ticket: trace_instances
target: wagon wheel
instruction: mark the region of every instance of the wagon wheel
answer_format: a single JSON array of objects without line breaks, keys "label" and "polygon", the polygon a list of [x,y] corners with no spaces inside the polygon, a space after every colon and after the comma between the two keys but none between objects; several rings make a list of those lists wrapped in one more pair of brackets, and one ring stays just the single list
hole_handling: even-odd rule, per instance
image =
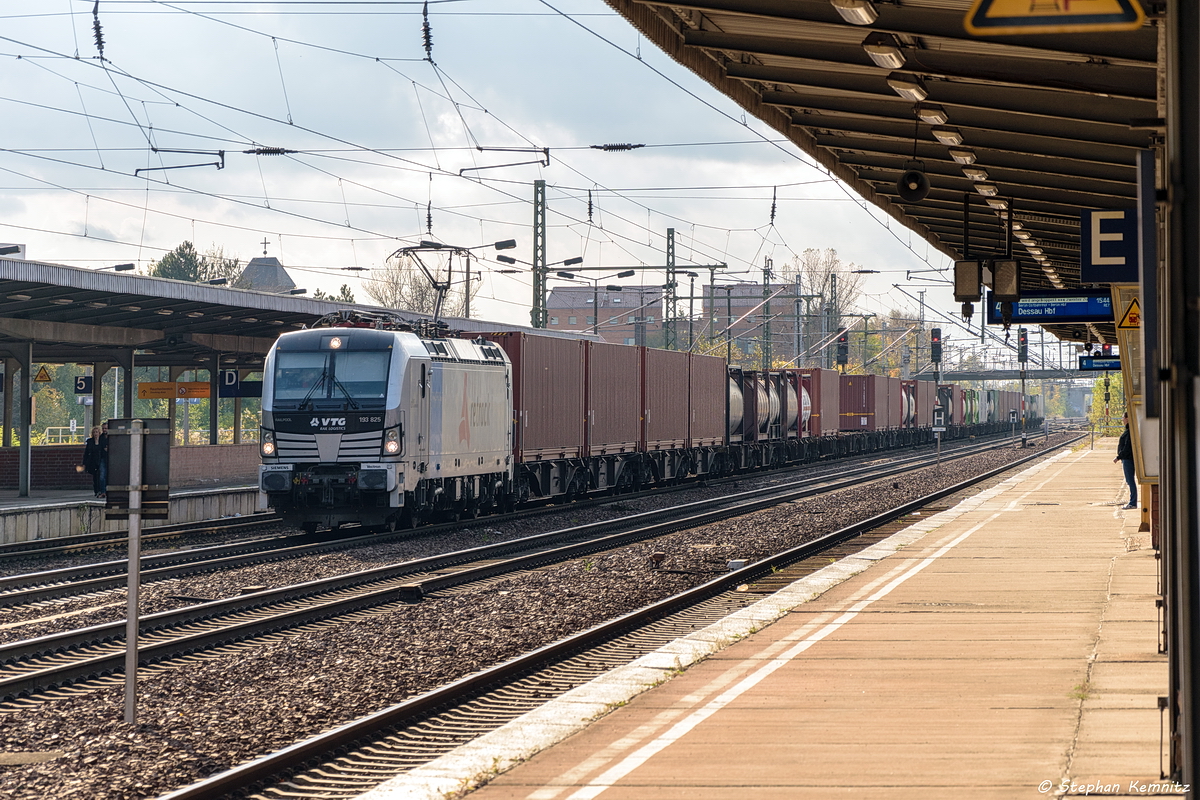
[{"label": "wagon wheel", "polygon": [[401,516],[401,523],[405,528],[414,529],[418,527],[423,523],[421,511],[406,506]]}]

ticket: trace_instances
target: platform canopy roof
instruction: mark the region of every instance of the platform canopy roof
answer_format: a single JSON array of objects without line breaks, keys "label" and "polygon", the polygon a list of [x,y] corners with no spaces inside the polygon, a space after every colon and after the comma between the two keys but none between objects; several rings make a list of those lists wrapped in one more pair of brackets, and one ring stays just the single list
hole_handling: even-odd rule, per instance
[{"label": "platform canopy roof", "polygon": [[[608,0],[608,4],[669,55],[781,133],[854,190],[953,259],[964,258],[964,196],[970,198],[970,257],[991,258],[1005,251],[1004,215],[1009,211],[1040,253],[1019,243],[1013,249],[1027,290],[1079,287],[1080,210],[1135,207],[1136,151],[1162,143],[1164,109],[1160,106],[1159,25],[1150,18],[1140,30],[973,38],[963,26],[972,0],[685,0],[664,4],[634,0]],[[931,182],[929,195],[918,203],[901,200],[896,181],[915,160]],[[1064,339],[1116,341],[1112,323],[1093,326],[1046,326]],[[837,6],[859,6],[868,24],[850,24]]]},{"label": "platform canopy roof", "polygon": [[[290,294],[277,294],[108,271],[101,271],[0,257],[0,353],[17,343],[32,342],[34,363],[119,363],[118,352],[135,352],[138,366],[209,366],[215,354],[229,367],[257,367],[279,334],[309,326],[327,314],[348,308],[379,312],[378,307],[317,300]],[[451,328],[467,330],[532,330],[516,326],[477,320],[447,319]],[[403,316],[415,319],[425,316],[404,311]],[[563,333],[544,332],[548,335],[571,336]]]}]

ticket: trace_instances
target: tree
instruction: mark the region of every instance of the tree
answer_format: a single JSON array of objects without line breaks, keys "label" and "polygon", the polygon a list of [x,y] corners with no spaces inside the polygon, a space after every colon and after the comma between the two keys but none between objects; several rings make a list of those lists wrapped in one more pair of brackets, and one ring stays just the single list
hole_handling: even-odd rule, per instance
[{"label": "tree", "polygon": [[[384,267],[374,271],[371,278],[365,282],[364,288],[368,295],[385,308],[408,311],[430,315],[434,313],[438,293],[411,254],[401,253],[388,259]],[[441,317],[461,317],[466,315],[465,281],[462,275],[462,264],[453,264],[454,254],[422,252],[419,256],[438,282],[451,281],[441,308]],[[480,285],[477,280],[471,283],[471,298],[477,294]]]},{"label": "tree", "polygon": [[348,284],[342,284],[340,291],[337,295],[328,294],[319,289],[314,292],[313,298],[317,300],[322,300],[352,304],[355,304],[355,298]]},{"label": "tree", "polygon": [[203,254],[199,253],[190,241],[185,241],[157,261],[152,263],[148,272],[149,276],[194,282],[202,282],[224,278],[232,285],[236,286],[242,272],[240,259],[228,257],[224,254],[223,248],[215,246]]},{"label": "tree", "polygon": [[[811,365],[824,363],[824,353],[832,344],[838,328],[847,324],[844,318],[854,311],[861,293],[861,275],[853,272],[861,267],[855,264],[842,262],[834,249],[809,248],[782,266],[776,280],[792,283],[800,276],[801,294],[806,296],[802,303],[804,339],[809,350],[809,356],[800,360],[799,366]],[[822,341],[823,334],[826,348],[817,353],[818,343]]]},{"label": "tree", "polygon": [[[779,279],[794,283],[796,275],[800,274],[802,293],[806,295],[821,295],[826,303],[833,301],[832,276],[836,276],[836,302],[834,310],[837,315],[850,314],[856,306],[861,292],[861,275],[854,272],[862,268],[858,264],[842,262],[835,249],[829,248],[823,250],[808,248],[780,269]],[[814,314],[818,301],[813,301]]]}]

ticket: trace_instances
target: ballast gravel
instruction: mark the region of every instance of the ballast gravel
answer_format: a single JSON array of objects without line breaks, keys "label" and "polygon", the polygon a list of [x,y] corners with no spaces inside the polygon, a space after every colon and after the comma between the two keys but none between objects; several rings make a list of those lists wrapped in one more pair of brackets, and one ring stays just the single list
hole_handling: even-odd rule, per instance
[{"label": "ballast gravel", "polygon": [[[820,498],[786,505],[449,594],[388,608],[356,622],[334,623],[265,644],[235,648],[231,654],[142,677],[137,725],[123,723],[123,690],[112,688],[0,713],[0,796],[14,800],[77,798],[96,800],[151,798],[285,746],[676,593],[723,573],[730,558],[756,560],[1024,456],[1029,450],[997,450],[946,470],[931,468]],[[206,576],[178,581],[168,592],[173,595],[204,591],[218,597],[248,583],[278,585],[416,556],[391,553],[374,553],[368,548],[309,559],[237,570],[238,576]],[[462,548],[461,538],[453,542],[424,540],[432,549]],[[82,627],[89,614],[71,617],[69,627]],[[656,551],[667,555],[656,569],[649,556]],[[143,614],[166,601],[150,597]],[[528,535],[529,530],[492,536]]]}]

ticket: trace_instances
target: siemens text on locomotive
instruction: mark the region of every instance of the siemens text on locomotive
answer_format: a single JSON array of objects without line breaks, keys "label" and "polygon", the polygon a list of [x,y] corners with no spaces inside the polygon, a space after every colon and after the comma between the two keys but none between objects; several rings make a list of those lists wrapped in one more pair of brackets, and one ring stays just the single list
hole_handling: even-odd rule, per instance
[{"label": "siemens text on locomotive", "polygon": [[631,490],[695,476],[715,475],[933,442],[934,409],[947,438],[1009,431],[1019,418],[1029,427],[1040,423],[1038,397],[1021,399],[1019,393],[870,375],[845,375],[826,369],[741,370],[711,356],[512,331],[465,336],[423,335],[385,316],[342,311],[313,328],[281,335],[264,366],[260,483],[263,505],[308,529],[357,522],[376,529],[418,524],[432,515],[455,516],[502,510],[533,500],[571,499],[594,492]]}]

